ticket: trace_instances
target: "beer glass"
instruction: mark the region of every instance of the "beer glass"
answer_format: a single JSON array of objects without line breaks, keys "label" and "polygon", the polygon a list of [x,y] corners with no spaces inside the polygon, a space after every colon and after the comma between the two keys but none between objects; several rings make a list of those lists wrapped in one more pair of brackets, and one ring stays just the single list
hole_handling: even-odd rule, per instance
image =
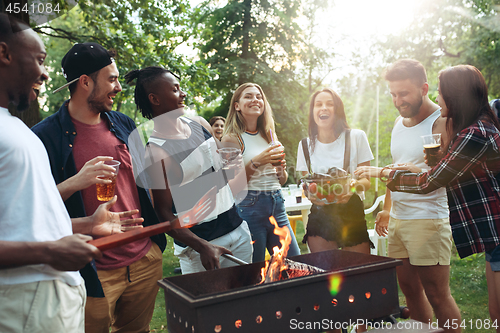
[{"label": "beer glass", "polygon": [[111,177],[102,175],[96,178],[103,179],[109,179],[113,182],[109,184],[102,184],[96,183],[97,197],[98,201],[107,201],[111,200],[114,196],[116,185],[116,180],[121,162],[114,160],[109,161],[104,161],[103,164],[109,165],[115,169],[114,176]]},{"label": "beer glass", "polygon": [[422,136],[423,144],[427,158],[428,164],[430,167],[434,167],[438,162],[438,157],[441,144],[441,134],[433,134],[429,135],[426,135]]}]

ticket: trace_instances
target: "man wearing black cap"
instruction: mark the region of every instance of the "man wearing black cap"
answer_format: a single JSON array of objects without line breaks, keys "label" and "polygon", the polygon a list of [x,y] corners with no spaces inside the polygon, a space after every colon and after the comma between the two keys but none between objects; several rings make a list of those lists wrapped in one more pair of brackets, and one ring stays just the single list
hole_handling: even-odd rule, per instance
[{"label": "man wearing black cap", "polygon": [[[118,79],[119,74],[112,53],[95,43],[75,44],[62,60],[63,72],[68,83],[59,89],[69,86],[71,98],[63,104],[58,112],[32,128],[46,146],[51,164],[52,172],[69,213],[73,217],[91,215],[99,203],[96,196],[95,183],[99,182],[97,176],[103,165],[99,162],[111,158],[121,162],[116,182],[116,193],[119,199],[114,208],[118,210],[128,210],[140,206],[140,215],[145,219],[144,226],[155,224],[159,222],[145,190],[136,186],[133,174],[131,159],[127,144],[127,137],[136,128],[133,120],[118,112],[112,111],[113,100],[122,89]],[[127,332],[148,332],[158,288],[156,281],[162,277],[161,257],[166,244],[164,234],[130,243],[103,253],[103,257],[95,262],[96,270],[89,266],[80,272],[85,279],[88,295],[85,318],[86,332],[109,332],[109,327]]]}]

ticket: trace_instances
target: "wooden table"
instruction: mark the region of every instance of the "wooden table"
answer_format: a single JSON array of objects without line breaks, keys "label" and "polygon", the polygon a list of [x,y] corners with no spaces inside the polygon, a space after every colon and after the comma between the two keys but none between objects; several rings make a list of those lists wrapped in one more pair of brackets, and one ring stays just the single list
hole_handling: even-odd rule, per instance
[{"label": "wooden table", "polygon": [[308,220],[308,216],[310,212],[310,209],[312,205],[311,201],[307,198],[302,197],[302,201],[301,203],[297,203],[296,201],[296,197],[293,195],[287,195],[287,191],[283,191],[282,190],[285,201],[285,208],[287,212],[296,211],[301,211],[302,219],[304,225],[304,229],[306,229],[307,224]]}]

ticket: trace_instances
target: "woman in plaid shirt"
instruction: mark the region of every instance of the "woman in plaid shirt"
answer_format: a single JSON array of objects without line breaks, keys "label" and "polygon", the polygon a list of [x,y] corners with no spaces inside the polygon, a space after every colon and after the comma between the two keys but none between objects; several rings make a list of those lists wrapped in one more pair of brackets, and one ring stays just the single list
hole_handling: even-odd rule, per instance
[{"label": "woman in plaid shirt", "polygon": [[423,172],[414,166],[400,167],[395,169],[368,167],[357,168],[355,174],[361,177],[380,177],[391,191],[399,191],[413,193],[428,193],[446,185],[453,237],[460,257],[463,258],[475,253],[486,252],[486,275],[488,287],[490,315],[493,321],[497,320],[496,324],[500,324],[500,142],[499,123],[488,102],[487,86],[481,73],[477,68],[467,65],[459,65],[439,72],[439,94],[436,101],[441,108],[441,115],[447,118],[447,135],[450,140],[441,147],[449,147],[440,162],[428,172]]}]

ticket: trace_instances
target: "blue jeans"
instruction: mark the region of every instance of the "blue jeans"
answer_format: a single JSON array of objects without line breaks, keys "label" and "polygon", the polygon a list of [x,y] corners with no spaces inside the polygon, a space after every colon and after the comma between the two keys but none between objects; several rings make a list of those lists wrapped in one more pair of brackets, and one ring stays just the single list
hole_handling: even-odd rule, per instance
[{"label": "blue jeans", "polygon": [[274,234],[274,227],[269,220],[270,216],[274,216],[279,227],[288,227],[291,235],[291,241],[288,252],[287,257],[300,255],[300,251],[294,234],[292,230],[285,210],[284,199],[280,190],[272,191],[257,191],[249,190],[247,195],[244,200],[237,205],[237,210],[240,217],[247,222],[254,242],[253,247],[253,262],[265,261],[265,251],[267,247],[269,253],[272,255],[274,246],[282,247],[279,241],[279,236]]}]

